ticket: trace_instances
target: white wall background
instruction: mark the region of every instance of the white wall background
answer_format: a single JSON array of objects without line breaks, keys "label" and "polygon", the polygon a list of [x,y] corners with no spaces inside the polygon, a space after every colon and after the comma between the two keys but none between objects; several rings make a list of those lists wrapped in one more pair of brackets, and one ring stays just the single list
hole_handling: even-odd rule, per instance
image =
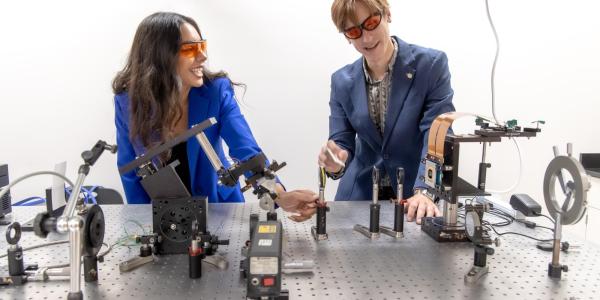
[{"label": "white wall background", "polygon": [[[229,72],[233,80],[246,83],[248,87],[244,96],[238,95],[244,105],[243,110],[259,143],[270,157],[288,163],[281,176],[288,187],[317,189],[316,153],[328,135],[328,104],[331,73],[360,56],[336,30],[330,19],[330,1],[317,0],[307,1],[273,0],[168,1],[164,0],[125,1],[107,0],[90,3],[82,1],[4,1],[0,6],[0,102],[0,162],[9,163],[11,179],[32,171],[52,168],[55,161],[68,160],[68,176],[74,179],[82,151],[89,148],[99,139],[115,142],[113,96],[110,85],[115,73],[122,68],[138,24],[146,16],[156,11],[174,11],[193,17],[199,24],[209,43],[209,57],[211,69],[223,69]],[[541,119],[548,121],[542,134],[534,139],[520,141],[525,163],[522,180],[515,191],[528,193],[542,203],[542,182],[546,166],[552,158],[552,145],[574,142],[576,152],[600,152],[600,129],[595,123],[600,107],[597,89],[600,83],[600,32],[599,3],[591,0],[490,0],[490,7],[502,44],[496,83],[499,118],[526,121]],[[432,0],[410,1],[390,0],[392,11],[391,32],[409,42],[443,50],[448,53],[457,110],[491,115],[490,72],[495,48],[494,39],[486,17],[484,0]],[[518,173],[518,161],[513,143],[507,141],[490,147],[487,156],[493,167],[488,173],[488,188],[502,189],[512,185]],[[122,190],[114,156],[105,153],[92,170],[87,182]],[[14,199],[21,199],[36,193],[43,196],[43,187],[50,185],[50,178],[38,178],[24,183],[13,190]],[[462,174],[474,183],[481,151],[478,146],[469,148],[463,154]],[[467,132],[473,128],[472,120],[456,122],[456,132]],[[337,184],[328,185],[328,198],[333,198]],[[592,205],[600,206],[597,199],[592,199]]]}]

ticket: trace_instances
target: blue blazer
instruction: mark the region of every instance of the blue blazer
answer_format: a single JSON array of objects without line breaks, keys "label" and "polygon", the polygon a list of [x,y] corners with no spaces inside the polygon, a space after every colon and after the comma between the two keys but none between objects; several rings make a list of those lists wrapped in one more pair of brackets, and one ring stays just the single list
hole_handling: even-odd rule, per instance
[{"label": "blue blazer", "polygon": [[335,200],[366,200],[372,198],[372,167],[377,166],[380,171],[386,172],[390,177],[394,191],[396,192],[396,168],[403,167],[405,171],[405,178],[403,194],[405,198],[412,196],[414,187],[425,187],[423,180],[424,165],[419,162],[427,154],[427,137],[432,121],[440,114],[455,110],[452,102],[453,92],[450,82],[450,75],[446,56],[443,52],[409,44],[395,37],[398,44],[398,52],[393,70],[391,89],[383,136],[379,132],[369,115],[365,76],[362,57],[353,63],[338,70],[332,75],[331,86],[329,129],[329,138],[349,152],[345,173],[341,179]]},{"label": "blue blazer", "polygon": [[[230,165],[225,156],[222,144],[223,139],[229,147],[229,156],[243,161],[262,151],[257,144],[246,121],[237,104],[232,87],[228,79],[224,78],[218,78],[211,81],[205,80],[205,84],[198,88],[192,88],[189,93],[189,99],[188,128],[211,117],[216,118],[217,123],[204,131],[207,137],[221,160],[226,167]],[[190,138],[187,144],[188,161],[179,163],[188,163],[190,172],[192,195],[196,196],[201,195],[208,197],[209,202],[243,202],[244,198],[239,187],[228,187],[217,184],[217,175],[204,152],[196,139]],[[120,168],[148,150],[138,141],[133,143],[129,136],[129,122],[130,118],[129,105],[129,99],[127,93],[122,93],[115,96],[115,119],[118,149],[117,156],[117,164]],[[150,203],[150,200],[134,170],[121,176],[124,189],[128,203],[133,204]]]}]

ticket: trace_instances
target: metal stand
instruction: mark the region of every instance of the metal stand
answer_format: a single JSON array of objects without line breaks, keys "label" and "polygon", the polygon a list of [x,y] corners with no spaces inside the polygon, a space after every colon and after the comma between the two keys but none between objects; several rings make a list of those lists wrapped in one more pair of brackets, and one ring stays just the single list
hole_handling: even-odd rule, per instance
[{"label": "metal stand", "polygon": [[[505,125],[495,127],[488,123],[485,119],[478,117],[475,123],[481,127],[470,135],[459,135],[447,134],[449,127],[455,119],[466,115],[458,113],[447,113],[439,116],[434,120],[429,136],[429,142],[434,144],[430,144],[427,155],[423,162],[425,166],[425,175],[422,179],[428,186],[428,191],[438,198],[444,200],[443,218],[436,218],[428,217],[422,218],[422,230],[439,242],[462,242],[467,240],[463,227],[457,220],[458,197],[473,197],[490,195],[485,190],[487,169],[492,165],[486,162],[486,156],[487,146],[493,142],[500,142],[502,137],[514,138],[519,137],[535,137],[540,128],[522,128],[511,121]],[[479,165],[478,181],[476,187],[459,176],[460,143],[475,143],[483,143],[482,159]]]},{"label": "metal stand", "polygon": [[488,273],[489,269],[487,265],[487,255],[494,255],[494,249],[488,246],[495,242],[496,246],[500,246],[500,240],[496,238],[493,242],[488,232],[483,225],[483,216],[485,212],[489,211],[489,207],[487,203],[482,204],[478,203],[474,205],[472,202],[465,205],[465,228],[468,239],[474,244],[474,262],[472,267],[468,273],[464,277],[464,282],[467,284],[471,284],[475,283],[483,276]]},{"label": "metal stand", "polygon": [[395,201],[394,210],[394,225],[393,229],[386,226],[381,226],[380,228],[381,232],[389,236],[396,238],[401,238],[405,235],[403,234],[404,216],[404,206],[406,202],[403,198],[403,190],[404,172],[404,168],[397,168],[397,196]]},{"label": "metal stand", "polygon": [[373,181],[372,202],[370,205],[370,223],[368,228],[365,226],[358,224],[354,225],[354,230],[362,234],[368,238],[373,239],[379,238],[380,234],[379,218],[380,216],[380,204],[378,203],[379,181],[380,180],[379,171],[376,167],[373,167],[373,171],[372,175]]},{"label": "metal stand", "polygon": [[494,249],[490,247],[483,245],[475,245],[474,264],[468,273],[464,277],[465,283],[469,284],[473,284],[477,282],[480,278],[489,272],[489,268],[487,265],[487,255],[494,255]]},{"label": "metal stand", "polygon": [[328,211],[329,213],[329,208],[326,203],[325,199],[325,195],[326,175],[324,167],[319,167],[319,198],[317,202],[316,222],[316,226],[311,226],[311,233],[313,237],[317,241],[326,240],[328,239],[328,235],[326,231],[326,215]]},{"label": "metal stand", "polygon": [[[554,146],[553,149],[555,157],[550,163],[546,170],[543,185],[545,202],[548,210],[555,222],[552,261],[548,265],[548,276],[556,279],[560,279],[563,271],[568,272],[568,266],[560,264],[561,239],[562,235],[562,225],[574,224],[580,221],[586,212],[587,200],[587,192],[591,186],[584,169],[580,163],[572,157],[572,144],[567,143],[567,156],[559,156],[558,147]],[[562,205],[558,203],[556,192],[556,181],[558,181],[565,198],[565,200]],[[571,175],[572,181],[565,182],[563,175],[563,171],[567,172]]]},{"label": "metal stand", "polygon": [[[34,224],[34,232],[41,237],[46,237],[50,231],[56,232],[60,234],[69,234],[70,277],[70,290],[67,296],[68,299],[83,299],[83,295],[81,291],[81,263],[82,251],[90,245],[94,250],[86,250],[88,256],[96,256],[103,240],[104,232],[104,221],[100,207],[96,205],[89,212],[93,211],[90,221],[94,219],[98,227],[94,226],[88,230],[84,230],[84,225],[89,226],[90,224],[85,222],[82,216],[89,216],[88,211],[79,196],[83,183],[91,168],[106,149],[115,154],[118,148],[114,145],[109,145],[103,141],[98,141],[91,150],[83,152],[81,156],[85,163],[80,166],[78,173],[78,177],[73,188],[66,207],[61,216],[57,218],[51,217],[48,212],[37,215]],[[94,259],[88,257],[87,262],[89,269],[85,277],[91,281],[96,281],[98,274]],[[85,239],[86,245],[82,244]],[[95,228],[100,229],[95,232]]]},{"label": "metal stand", "polygon": [[22,234],[20,223],[16,222],[12,222],[6,229],[6,239],[9,245],[7,252],[9,276],[4,277],[0,277],[0,284],[5,285],[11,284],[20,285],[26,283],[28,278],[25,269],[23,253],[23,249],[18,243],[21,237],[21,232]]},{"label": "metal stand", "polygon": [[316,219],[316,226],[312,226],[311,229],[311,233],[314,239],[317,241],[327,240],[328,239],[328,235],[326,231],[326,215],[329,210],[329,206],[328,208],[325,204],[321,206],[317,206]]}]

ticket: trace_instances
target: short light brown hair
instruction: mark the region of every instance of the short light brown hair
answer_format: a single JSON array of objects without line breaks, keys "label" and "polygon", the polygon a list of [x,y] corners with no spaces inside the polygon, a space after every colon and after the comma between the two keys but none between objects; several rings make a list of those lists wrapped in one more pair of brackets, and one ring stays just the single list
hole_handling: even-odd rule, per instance
[{"label": "short light brown hair", "polygon": [[361,2],[371,10],[371,11],[376,12],[378,11],[385,15],[389,14],[389,4],[387,0],[334,0],[331,10],[332,19],[335,25],[341,33],[344,30],[345,22],[349,20],[357,24],[358,22],[355,12],[357,2]]}]

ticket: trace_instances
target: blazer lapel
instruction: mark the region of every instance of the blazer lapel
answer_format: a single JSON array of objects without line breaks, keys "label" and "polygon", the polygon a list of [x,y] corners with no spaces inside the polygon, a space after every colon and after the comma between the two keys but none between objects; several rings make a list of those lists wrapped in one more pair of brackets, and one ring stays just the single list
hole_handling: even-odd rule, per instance
[{"label": "blazer lapel", "polygon": [[[354,76],[353,80],[354,84],[351,95],[353,106],[357,109],[355,109],[352,117],[359,122],[361,129],[357,128],[357,131],[362,139],[366,140],[378,153],[382,146],[382,139],[380,134],[370,117],[368,103],[365,74],[363,68],[363,58],[356,61],[354,68]],[[360,135],[361,130],[366,134]]]},{"label": "blazer lapel", "polygon": [[388,107],[385,121],[385,125],[383,137],[383,147],[385,147],[394,129],[396,123],[406,99],[415,77],[415,70],[412,65],[414,58],[408,46],[405,42],[394,36],[393,38],[396,39],[398,46],[398,52],[394,66],[392,77],[390,96],[388,100]]}]

